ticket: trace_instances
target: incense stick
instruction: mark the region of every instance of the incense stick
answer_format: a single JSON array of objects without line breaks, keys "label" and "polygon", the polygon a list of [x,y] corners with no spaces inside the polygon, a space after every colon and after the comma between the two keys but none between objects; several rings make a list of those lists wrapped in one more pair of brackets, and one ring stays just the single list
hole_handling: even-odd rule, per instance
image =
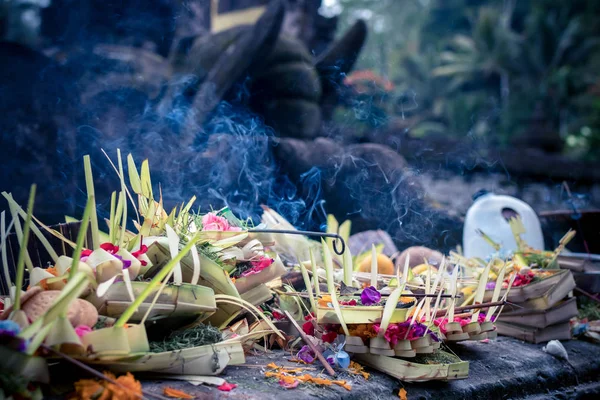
[{"label": "incense stick", "polygon": [[302,329],[289,313],[287,310],[284,310],[284,313],[288,319],[292,324],[298,332],[303,340],[315,354],[324,367],[331,376],[336,376],[335,372],[323,355],[316,347],[312,341],[307,336]]}]

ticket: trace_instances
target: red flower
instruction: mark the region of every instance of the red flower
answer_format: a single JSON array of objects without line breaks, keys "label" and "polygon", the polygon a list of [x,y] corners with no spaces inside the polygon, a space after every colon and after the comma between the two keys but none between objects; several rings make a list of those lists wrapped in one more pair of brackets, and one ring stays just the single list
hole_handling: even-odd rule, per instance
[{"label": "red flower", "polygon": [[347,301],[341,301],[340,304],[343,305],[351,306],[355,306],[357,305],[357,301],[354,299]]},{"label": "red flower", "polygon": [[322,335],[322,338],[323,342],[331,343],[335,340],[338,335],[336,332],[327,332]]},{"label": "red flower", "polygon": [[313,325],[312,321],[308,321],[304,323],[302,327],[303,330],[307,335],[314,336],[315,330],[314,323]]},{"label": "red flower", "polygon": [[272,314],[274,319],[278,321],[280,321],[285,319],[285,315],[281,312],[278,310],[273,310]]},{"label": "red flower", "polygon": [[[140,256],[148,251],[148,247],[147,246],[142,244],[139,250],[131,253],[136,259],[139,259]],[[147,264],[148,263],[144,260],[138,260],[141,262],[142,266],[146,266]]]},{"label": "red flower", "polygon": [[[517,274],[513,284],[514,287],[524,286],[532,282],[532,281],[535,276],[535,274],[531,271],[528,272],[524,274]],[[508,284],[510,279],[506,279],[504,282]]]},{"label": "red flower", "polygon": [[87,249],[83,249],[81,252],[80,258],[81,257],[89,257],[91,255],[92,251],[92,250]]},{"label": "red flower", "polygon": [[114,245],[111,243],[107,242],[100,245],[100,249],[101,248],[111,254],[115,254],[119,251],[119,247]]},{"label": "red flower", "polygon": [[306,321],[310,321],[314,319],[315,319],[315,317],[314,312],[311,312],[310,314],[304,317],[305,322]]},{"label": "red flower", "polygon": [[273,259],[266,257],[261,257],[259,260],[255,261],[250,261],[253,266],[252,268],[242,273],[241,276],[243,277],[256,274],[267,268],[272,264],[274,263],[274,259]]},{"label": "red flower", "polygon": [[228,392],[237,387],[237,384],[227,383],[229,382],[224,382],[224,383],[216,388],[219,390]]}]

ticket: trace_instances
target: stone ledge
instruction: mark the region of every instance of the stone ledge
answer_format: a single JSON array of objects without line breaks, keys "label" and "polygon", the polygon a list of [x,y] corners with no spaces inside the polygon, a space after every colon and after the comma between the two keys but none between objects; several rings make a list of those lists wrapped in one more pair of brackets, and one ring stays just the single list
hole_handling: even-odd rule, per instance
[{"label": "stone ledge", "polygon": [[526,398],[537,399],[552,396],[556,398],[578,398],[600,393],[600,384],[589,384],[600,378],[600,345],[579,341],[568,341],[563,343],[568,352],[571,365],[541,351],[543,345],[533,345],[510,338],[503,337],[489,343],[469,342],[453,346],[453,351],[464,360],[470,361],[469,379],[451,382],[403,383],[373,370],[370,380],[356,379],[350,392],[338,387],[316,387],[312,385],[303,385],[295,389],[285,390],[275,382],[265,378],[260,367],[272,362],[281,365],[298,365],[286,362],[288,355],[279,351],[264,355],[247,357],[247,364],[257,367],[228,367],[222,377],[239,386],[230,393],[220,392],[213,388],[202,386],[196,387],[186,382],[172,381],[143,381],[144,389],[156,393],[162,393],[162,388],[167,385],[183,390],[200,398],[213,399],[277,400],[288,399],[375,399],[398,398],[398,391],[402,386],[407,390],[409,399],[451,399],[482,398],[491,399]]}]

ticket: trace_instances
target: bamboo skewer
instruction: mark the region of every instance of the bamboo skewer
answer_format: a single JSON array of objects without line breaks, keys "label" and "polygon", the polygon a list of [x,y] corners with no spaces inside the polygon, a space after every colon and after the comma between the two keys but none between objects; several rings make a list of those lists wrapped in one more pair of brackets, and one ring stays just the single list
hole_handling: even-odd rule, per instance
[{"label": "bamboo skewer", "polygon": [[316,347],[313,343],[294,319],[286,309],[284,313],[288,319],[292,324],[298,332],[303,340],[311,349],[322,364],[331,377],[337,375],[323,355]]},{"label": "bamboo skewer", "polygon": [[[480,303],[482,304],[464,306],[460,307],[455,307],[454,310],[456,312],[460,312],[475,309],[481,309],[498,306],[503,306],[506,304],[510,304],[516,306],[518,305],[505,301],[496,301],[498,302]],[[435,317],[440,317],[445,315],[446,310],[438,310]]]},{"label": "bamboo skewer", "polygon": [[[409,297],[421,299],[426,297],[431,298],[437,298],[439,294],[422,294],[406,293],[402,293],[400,297]],[[291,296],[295,296],[305,298],[309,298],[309,295],[307,293],[297,292],[285,292],[285,295]],[[458,298],[449,294],[441,294],[439,298]],[[355,295],[349,295],[346,297],[361,297],[357,294]],[[383,297],[387,296],[382,294],[382,298]]]},{"label": "bamboo skewer", "polygon": [[371,258],[371,281],[370,285],[376,289],[377,289],[378,277],[378,271],[377,254],[376,249],[374,244],[372,245]]}]

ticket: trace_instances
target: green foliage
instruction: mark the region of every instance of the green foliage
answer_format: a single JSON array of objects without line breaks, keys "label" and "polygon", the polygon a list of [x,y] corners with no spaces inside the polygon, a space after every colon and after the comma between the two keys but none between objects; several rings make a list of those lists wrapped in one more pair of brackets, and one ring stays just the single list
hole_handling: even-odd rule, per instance
[{"label": "green foliage", "polygon": [[531,137],[528,144],[536,146],[536,130],[542,132],[540,141],[550,141],[575,155],[589,158],[600,157],[594,149],[600,142],[600,88],[597,75],[600,64],[600,24],[595,23],[600,16],[600,3],[583,0],[563,1],[541,0],[497,1],[487,0],[374,1],[370,0],[338,0],[342,7],[341,26],[346,26],[357,17],[365,17],[370,27],[370,36],[357,68],[373,70],[394,82],[395,92],[386,100],[392,104],[391,116],[410,120],[411,132],[419,136],[434,133],[485,136],[500,144],[509,144],[515,139]]},{"label": "green foliage", "polygon": [[595,302],[587,298],[583,297],[578,298],[579,307],[579,311],[578,318],[581,319],[588,319],[589,321],[593,321],[600,320],[600,308],[597,302]]},{"label": "green foliage", "polygon": [[209,325],[200,324],[194,327],[180,331],[175,331],[167,338],[162,341],[152,342],[150,344],[150,351],[154,353],[159,353],[169,351],[177,351],[183,349],[218,343],[223,340],[221,332],[216,328]]}]

